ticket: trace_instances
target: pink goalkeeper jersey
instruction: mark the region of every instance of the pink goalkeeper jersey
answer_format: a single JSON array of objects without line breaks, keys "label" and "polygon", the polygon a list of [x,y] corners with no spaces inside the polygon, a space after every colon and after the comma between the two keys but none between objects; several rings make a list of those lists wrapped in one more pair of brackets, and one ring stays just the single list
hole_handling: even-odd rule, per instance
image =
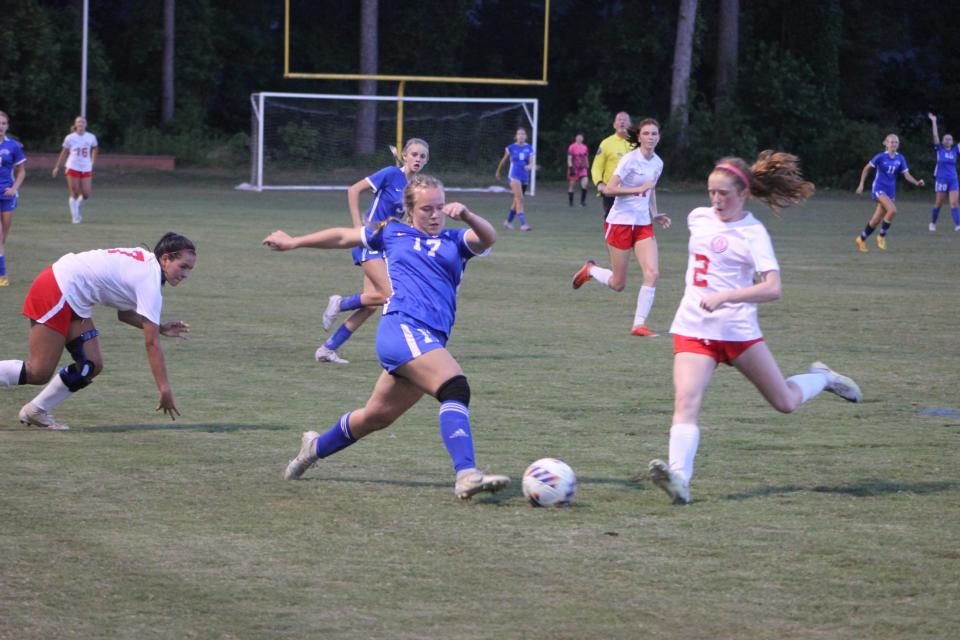
[{"label": "pink goalkeeper jersey", "polygon": [[159,325],[162,305],[161,286],[161,267],[153,253],[142,248],[118,248],[114,249],[101,249],[64,255],[52,265],[53,273],[65,299],[79,317],[91,318],[94,305],[100,304],[122,311],[134,311],[152,323]]},{"label": "pink goalkeeper jersey", "polygon": [[572,169],[579,171],[588,169],[588,149],[585,144],[573,142],[569,145],[567,152],[571,157],[572,161]]},{"label": "pink goalkeeper jersey", "polygon": [[707,294],[753,286],[756,273],[780,270],[769,234],[762,223],[749,212],[742,219],[731,222],[722,222],[712,207],[702,207],[694,210],[687,216],[690,235],[688,247],[689,253],[685,292],[670,329],[671,333],[694,338],[735,341],[746,341],[763,337],[757,319],[757,305],[753,303],[724,304],[711,313],[702,309],[699,303]]}]

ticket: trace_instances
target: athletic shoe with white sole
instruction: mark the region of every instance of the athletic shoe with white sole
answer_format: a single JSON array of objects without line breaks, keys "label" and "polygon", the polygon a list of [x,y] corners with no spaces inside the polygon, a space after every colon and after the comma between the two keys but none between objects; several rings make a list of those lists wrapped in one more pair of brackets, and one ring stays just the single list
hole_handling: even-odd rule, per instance
[{"label": "athletic shoe with white sole", "polygon": [[572,282],[573,289],[578,289],[591,279],[590,268],[597,264],[594,260],[591,259],[586,261],[582,267],[575,273]]},{"label": "athletic shoe with white sole", "polygon": [[936,224],[931,222],[928,227],[929,231],[932,232],[936,232],[937,226],[936,228]]},{"label": "athletic shoe with white sole", "polygon": [[329,362],[337,364],[349,364],[349,361],[340,357],[335,351],[321,345],[315,352],[315,360],[318,362]]},{"label": "athletic shoe with white sole", "polygon": [[828,380],[825,390],[835,394],[848,401],[856,403],[860,403],[863,399],[861,390],[854,380],[849,377],[839,374],[828,367],[823,363],[818,361],[812,364],[809,369],[809,373],[819,373],[825,375]]},{"label": "athletic shoe with white sole", "polygon": [[469,469],[458,472],[454,490],[455,495],[458,499],[465,500],[469,499],[476,494],[482,492],[488,492],[493,493],[501,490],[509,486],[511,481],[509,476],[485,474],[475,469]]},{"label": "athletic shoe with white sole", "polygon": [[307,431],[302,434],[300,451],[296,457],[289,462],[285,470],[284,475],[284,480],[295,480],[301,477],[305,471],[315,464],[319,458],[316,453],[316,444],[319,434],[314,431]]},{"label": "athletic shoe with white sole", "polygon": [[649,463],[649,472],[651,481],[668,495],[674,505],[682,505],[689,504],[691,500],[688,483],[684,482],[678,474],[669,469],[669,466],[663,460],[655,459]]},{"label": "athletic shoe with white sole", "polygon": [[512,222],[504,220],[503,225],[506,229],[513,230],[514,226]]},{"label": "athletic shoe with white sole", "polygon": [[325,331],[329,331],[335,321],[337,316],[340,312],[340,307],[342,296],[335,294],[329,297],[328,304],[322,316],[322,325]]},{"label": "athletic shoe with white sole", "polygon": [[32,403],[28,403],[20,409],[18,416],[21,423],[32,426],[54,430],[69,430],[69,426],[60,423],[47,411],[35,406]]}]

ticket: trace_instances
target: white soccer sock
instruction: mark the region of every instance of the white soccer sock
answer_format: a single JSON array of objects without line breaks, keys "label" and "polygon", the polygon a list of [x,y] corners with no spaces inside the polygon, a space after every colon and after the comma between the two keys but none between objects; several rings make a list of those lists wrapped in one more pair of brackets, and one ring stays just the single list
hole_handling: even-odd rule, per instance
[{"label": "white soccer sock", "polygon": [[593,265],[588,270],[590,276],[604,286],[608,286],[609,279],[613,276],[613,271]]},{"label": "white soccer sock", "polygon": [[682,474],[688,483],[693,477],[694,465],[694,459],[698,448],[700,433],[698,426],[694,424],[676,424],[671,427],[669,443],[669,466],[672,471]]},{"label": "white soccer sock", "polygon": [[57,373],[37,396],[30,402],[35,406],[46,411],[50,410],[64,401],[74,392],[70,391]]},{"label": "white soccer sock", "polygon": [[78,207],[76,198],[71,196],[68,200],[68,206],[72,217],[75,218],[77,214],[77,207]]},{"label": "white soccer sock", "polygon": [[634,322],[634,326],[644,325],[654,302],[656,287],[641,286],[638,295]]},{"label": "white soccer sock", "polygon": [[802,396],[801,404],[806,402],[821,393],[828,383],[828,379],[826,375],[819,373],[796,374],[787,379],[787,383],[793,383],[801,390]]},{"label": "white soccer sock", "polygon": [[0,362],[0,386],[8,387],[17,385],[19,381],[19,377],[23,366],[23,361],[19,360],[6,360]]},{"label": "white soccer sock", "polygon": [[80,209],[85,201],[85,199],[83,195],[77,196],[76,203],[78,214],[80,210]]}]

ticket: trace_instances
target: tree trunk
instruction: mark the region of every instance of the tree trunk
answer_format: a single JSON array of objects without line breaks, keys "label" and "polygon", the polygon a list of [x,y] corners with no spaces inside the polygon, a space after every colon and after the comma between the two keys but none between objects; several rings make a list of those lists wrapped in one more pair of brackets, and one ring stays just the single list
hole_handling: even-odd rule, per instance
[{"label": "tree trunk", "polygon": [[[362,0],[361,17],[360,50],[360,73],[365,74],[376,74],[378,70],[378,0]],[[377,103],[373,101],[365,101],[360,103],[356,124],[355,139],[355,147],[357,155],[369,155],[374,153],[376,144]],[[361,80],[359,84],[359,94],[364,95],[377,95],[377,82],[370,80]]]},{"label": "tree trunk", "polygon": [[718,43],[715,94],[715,109],[719,108],[722,102],[727,99],[732,99],[736,92],[740,4],[739,0],[721,0],[719,16],[719,38]]},{"label": "tree trunk", "polygon": [[681,0],[680,4],[673,64],[670,112],[670,120],[674,128],[675,138],[679,148],[686,148],[688,143],[687,132],[689,121],[689,84],[692,61],[693,40],[696,18],[697,0]]},{"label": "tree trunk", "polygon": [[175,10],[176,0],[164,0],[163,54],[162,65],[162,123],[169,124],[174,120],[175,93],[174,85],[175,71],[174,57],[175,49]]}]

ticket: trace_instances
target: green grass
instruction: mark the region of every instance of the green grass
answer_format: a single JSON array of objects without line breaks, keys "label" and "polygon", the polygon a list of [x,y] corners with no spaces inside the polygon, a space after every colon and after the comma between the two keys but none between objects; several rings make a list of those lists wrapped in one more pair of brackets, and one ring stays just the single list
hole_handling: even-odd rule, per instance
[{"label": "green grass", "polygon": [[[721,368],[706,399],[692,506],[672,508],[657,489],[632,479],[652,457],[665,456],[672,404],[670,340],[628,336],[640,273],[633,264],[626,293],[616,294],[591,284],[572,292],[568,279],[586,257],[605,259],[598,202],[570,210],[560,189],[545,187],[529,203],[532,234],[503,232],[491,256],[472,262],[460,294],[460,315],[449,346],[470,378],[478,462],[517,481],[507,492],[459,504],[453,497],[450,464],[437,435],[436,402],[426,397],[393,426],[311,469],[300,483],[279,480],[303,430],[324,428],[366,399],[377,374],[374,319],[341,350],[350,366],[317,365],[311,355],[323,335],[318,323],[329,293],[353,293],[362,279],[345,252],[301,251],[281,256],[258,246],[277,227],[296,233],[348,222],[344,193],[236,193],[231,177],[186,172],[158,177],[99,174],[83,226],[70,226],[63,185],[35,172],[29,175],[6,252],[13,285],[0,291],[0,358],[25,357],[28,323],[18,312],[31,279],[67,250],[152,243],[171,228],[191,237],[199,247],[198,267],[186,283],[165,293],[164,319],[185,319],[195,328],[190,342],[164,342],[181,419],[172,423],[153,411],[157,396],[139,334],[102,309],[97,315],[106,369],[93,385],[55,411],[73,430],[51,434],[21,427],[15,412],[38,388],[0,389],[0,638],[637,638],[951,638],[959,627],[960,416],[923,414],[929,409],[959,409],[956,324],[960,239],[945,221],[935,236],[926,231],[929,197],[903,195],[887,252],[856,253],[852,240],[873,208],[867,199],[829,192],[778,219],[757,205],[774,239],[783,272],[785,298],[761,308],[761,325],[782,369],[790,375],[818,358],[859,380],[867,401],[854,407],[826,393],[790,416],[775,413],[733,369]],[[661,278],[650,324],[665,333],[682,292],[688,210],[704,202],[704,193],[663,190],[658,199],[676,225],[660,235]],[[532,510],[522,499],[518,479],[528,463],[547,454],[569,462],[581,481],[573,508]],[[507,195],[463,195],[472,208],[499,224]]]}]

